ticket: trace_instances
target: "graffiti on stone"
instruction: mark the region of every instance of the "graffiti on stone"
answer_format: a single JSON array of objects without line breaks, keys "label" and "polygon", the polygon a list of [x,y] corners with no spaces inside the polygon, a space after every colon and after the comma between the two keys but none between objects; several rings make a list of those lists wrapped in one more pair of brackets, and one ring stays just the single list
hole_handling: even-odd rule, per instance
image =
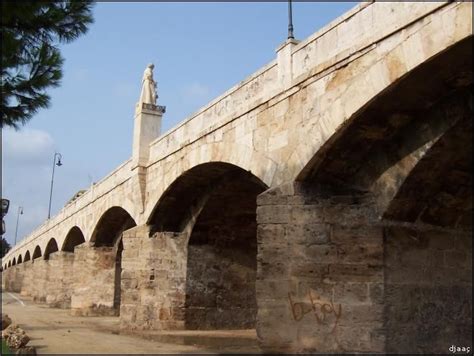
[{"label": "graffiti on stone", "polygon": [[288,295],[289,302],[293,317],[295,321],[301,321],[306,314],[311,314],[315,317],[317,324],[332,326],[330,333],[334,332],[337,326],[339,320],[342,314],[342,304],[335,304],[332,300],[330,301],[325,299],[315,291],[313,289],[309,289],[307,297],[303,302],[295,302],[290,292]]}]

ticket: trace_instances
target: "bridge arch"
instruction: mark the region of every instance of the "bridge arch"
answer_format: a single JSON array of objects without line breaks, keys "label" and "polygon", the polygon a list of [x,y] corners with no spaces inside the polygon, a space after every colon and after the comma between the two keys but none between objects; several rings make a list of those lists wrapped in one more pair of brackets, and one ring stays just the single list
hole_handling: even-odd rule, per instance
[{"label": "bridge arch", "polygon": [[11,266],[11,261],[8,261],[8,268],[12,267]]},{"label": "bridge arch", "polygon": [[[430,202],[421,207],[419,197],[423,194],[423,201],[434,196],[436,192],[432,190],[428,192],[428,187],[435,189],[434,184],[426,184],[432,177],[432,171],[423,178],[419,164],[429,159],[434,168],[438,170],[438,182],[452,170],[460,171],[464,178],[462,183],[467,193],[472,192],[467,171],[472,154],[472,108],[470,104],[472,97],[470,86],[472,86],[472,43],[468,40],[463,40],[414,69],[377,96],[353,116],[346,126],[336,133],[320,151],[316,153],[299,175],[297,180],[364,192],[371,192],[376,196],[378,210],[381,217],[399,218],[405,221],[414,222]],[[431,223],[437,224],[440,220],[438,216],[430,219]],[[412,194],[411,209],[407,207],[409,194]],[[458,162],[457,166],[450,162],[450,158],[456,158]],[[459,204],[469,207],[469,202],[464,201]],[[414,191],[414,185],[421,187]],[[441,209],[438,213],[443,214],[445,210]],[[422,186],[425,193],[419,192]],[[410,175],[412,183],[407,182]],[[402,213],[401,206],[407,211]]]},{"label": "bridge arch", "polygon": [[271,186],[277,169],[277,163],[265,154],[256,151],[251,147],[243,144],[227,142],[204,143],[187,152],[183,151],[182,159],[174,158],[171,168],[166,168],[166,164],[172,164],[163,161],[154,167],[149,167],[151,173],[154,169],[166,171],[166,174],[159,178],[162,179],[162,184],[158,185],[156,190],[152,187],[148,189],[150,193],[145,210],[144,215],[148,217],[147,222],[156,210],[157,203],[169,188],[173,184],[184,174],[190,171],[194,168],[207,164],[220,163],[227,164],[241,168],[242,170],[250,172],[267,186]]},{"label": "bridge arch", "polygon": [[187,250],[184,257],[187,261],[185,274],[186,278],[184,308],[184,324],[187,329],[207,329],[250,328],[255,327],[256,311],[256,293],[255,289],[257,244],[256,237],[256,196],[268,188],[266,184],[253,174],[237,166],[223,162],[210,162],[196,166],[182,174],[176,181],[172,183],[158,202],[154,211],[149,220],[151,234],[167,232],[177,232],[184,238],[183,245]]},{"label": "bridge arch", "polygon": [[[111,285],[105,284],[99,288],[109,291],[113,289],[113,293],[106,292],[113,295],[112,310],[116,315],[120,313],[121,295],[121,283],[122,261],[123,244],[122,237],[123,232],[137,225],[135,221],[129,212],[120,206],[113,206],[103,213],[95,227],[90,240],[97,253],[108,261],[106,269],[98,273],[113,273],[113,281]],[[110,265],[110,261],[114,261],[113,266]]]},{"label": "bridge arch", "polygon": [[16,258],[14,257],[12,262],[12,266],[15,266],[16,264]]},{"label": "bridge arch", "polygon": [[25,262],[29,261],[31,260],[31,256],[29,251],[27,250],[25,254],[24,261]]},{"label": "bridge arch", "polygon": [[[435,45],[431,46],[427,52],[421,38],[411,37],[404,39],[402,43],[392,48],[380,52],[380,57],[362,65],[366,70],[360,71],[360,62],[356,60],[328,77],[325,83],[326,93],[330,93],[321,105],[325,110],[318,114],[318,124],[310,127],[307,134],[314,139],[309,142],[302,142],[292,151],[295,158],[295,179],[302,182],[324,158],[325,154],[341,136],[356,118],[370,106],[380,96],[397,88],[399,84],[421,68],[426,68],[428,63],[440,63],[440,58],[446,58],[456,52],[462,55],[455,62],[466,68],[465,59],[473,57],[467,51],[468,43],[472,41],[472,34],[444,32],[440,26],[438,30],[440,35]],[[404,112],[399,110],[400,118],[391,118],[389,125],[402,124],[405,117],[416,113]],[[458,71],[458,75],[451,78],[445,76],[443,80],[453,80],[449,85],[456,85],[454,81],[459,80],[459,84],[469,78],[464,78],[460,70],[454,69],[450,72]],[[433,75],[425,70],[426,79],[432,82],[442,78],[438,75]],[[407,48],[420,48],[415,60]],[[435,64],[431,67],[439,70],[441,75],[450,71],[443,67],[436,68]],[[425,91],[429,91],[429,85],[425,85]],[[418,83],[418,90],[422,83]],[[423,77],[421,82],[425,82]]]},{"label": "bridge arch", "polygon": [[62,251],[70,252],[74,252],[75,247],[85,242],[85,238],[83,233],[81,229],[77,226],[73,226],[69,231],[66,236],[62,245],[61,250]]},{"label": "bridge arch", "polygon": [[[297,177],[298,183],[330,196],[343,195],[343,200],[352,201],[342,208],[358,208],[363,214],[357,227],[351,227],[355,245],[357,236],[365,236],[356,229],[363,225],[367,233],[371,228],[380,244],[378,265],[383,266],[386,340],[386,352],[390,353],[400,351],[399,340],[392,335],[403,330],[403,340],[416,343],[414,334],[408,331],[428,327],[433,330],[419,348],[428,354],[438,340],[469,338],[472,330],[469,325],[463,332],[454,332],[458,324],[470,325],[470,314],[472,281],[472,264],[466,260],[472,253],[472,44],[472,36],[453,45],[407,73],[367,103],[342,126],[311,159]],[[455,310],[462,310],[456,322],[445,319],[441,324],[439,316],[419,316],[417,310],[427,310],[435,304],[444,306],[437,309],[437,315],[449,315]],[[399,303],[408,295],[417,301],[407,308]],[[409,323],[395,321],[408,313],[415,315]],[[457,254],[457,259],[447,263],[439,256]],[[363,202],[378,214],[365,211],[360,197],[369,198]],[[447,289],[456,290],[456,298],[452,300]],[[454,268],[461,278],[450,278]],[[331,229],[331,238],[337,239],[336,229]],[[349,231],[346,226],[339,231]]]},{"label": "bridge arch", "polygon": [[21,253],[18,258],[18,262],[16,263],[20,264],[24,261],[23,260]]},{"label": "bridge arch", "polygon": [[90,240],[95,247],[106,246],[113,246],[120,241],[121,235],[124,231],[136,226],[136,223],[132,216],[123,207],[115,206],[110,208],[105,212],[104,212],[95,226]]},{"label": "bridge arch", "polygon": [[58,245],[55,238],[51,238],[48,242],[45,248],[44,255],[45,256],[43,256],[45,260],[48,260],[51,253],[57,252],[59,250]]},{"label": "bridge arch", "polygon": [[33,260],[38,258],[42,256],[42,252],[40,247],[41,246],[37,245],[34,250],[33,253],[32,258]]}]

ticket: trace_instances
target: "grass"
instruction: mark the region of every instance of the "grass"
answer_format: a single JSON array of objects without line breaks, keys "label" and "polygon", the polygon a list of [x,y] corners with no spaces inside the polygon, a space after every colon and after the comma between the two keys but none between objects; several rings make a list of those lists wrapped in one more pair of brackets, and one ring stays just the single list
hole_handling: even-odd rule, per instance
[{"label": "grass", "polygon": [[2,339],[1,354],[4,355],[10,355],[12,354],[5,341],[5,340]]}]

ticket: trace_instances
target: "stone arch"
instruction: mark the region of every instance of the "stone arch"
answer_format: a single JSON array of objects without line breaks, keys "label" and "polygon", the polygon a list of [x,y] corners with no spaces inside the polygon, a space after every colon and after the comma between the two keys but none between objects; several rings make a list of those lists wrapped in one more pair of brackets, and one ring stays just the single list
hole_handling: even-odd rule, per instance
[{"label": "stone arch", "polygon": [[42,252],[40,247],[41,246],[37,245],[34,250],[32,257],[33,260],[42,256]]},{"label": "stone arch", "polygon": [[122,232],[136,226],[136,222],[126,210],[119,206],[115,206],[108,209],[100,218],[95,227],[90,240],[95,247],[106,246],[113,246],[120,240]]},{"label": "stone arch", "polygon": [[12,266],[15,266],[16,264],[16,258],[14,257],[12,262]]},{"label": "stone arch", "polygon": [[22,255],[20,254],[18,258],[18,264],[21,264],[23,261]]},{"label": "stone arch", "polygon": [[25,254],[24,262],[30,261],[31,260],[31,256],[29,251],[27,250]]},{"label": "stone arch", "polygon": [[148,224],[153,226],[151,233],[158,231],[165,231],[182,232],[188,228],[192,229],[194,225],[193,215],[200,210],[207,199],[209,194],[214,190],[226,184],[230,181],[237,181],[240,179],[245,179],[250,181],[257,186],[266,187],[265,183],[251,173],[246,171],[239,167],[225,162],[207,162],[209,163],[200,164],[186,171],[170,185],[157,202],[147,221]]},{"label": "stone arch", "polygon": [[251,328],[255,327],[256,313],[256,292],[255,288],[257,244],[256,237],[256,196],[267,189],[267,185],[250,172],[231,164],[222,162],[210,162],[196,166],[182,174],[167,190],[159,201],[149,220],[151,234],[164,234],[171,232],[178,235],[177,242],[185,251],[183,258],[186,262],[182,272],[186,279],[185,288],[186,293],[179,308],[184,308],[184,324],[187,329],[214,329]]},{"label": "stone arch", "polygon": [[[459,137],[462,130],[468,130],[462,141],[469,152],[469,133],[472,133],[470,118],[472,114],[471,100],[472,70],[471,66],[472,54],[472,43],[468,40],[463,40],[414,69],[377,96],[354,115],[347,124],[331,137],[321,150],[312,158],[298,176],[297,181],[314,183],[340,189],[373,193],[376,197],[379,215],[385,218],[387,209],[396,209],[391,202],[397,194],[404,182],[426,155],[432,155],[432,147],[446,146],[448,139],[443,139],[444,135]],[[470,159],[466,155],[465,162]],[[463,145],[458,145],[458,151]],[[457,155],[453,150],[452,155]]]},{"label": "stone arch", "polygon": [[123,208],[118,206],[115,206],[110,208],[102,215],[97,223],[91,236],[91,242],[95,249],[96,253],[107,261],[107,270],[101,272],[113,274],[113,284],[104,286],[106,289],[113,290],[113,306],[111,310],[116,314],[120,314],[121,294],[121,283],[122,261],[123,244],[122,237],[123,232],[136,226],[136,223],[132,216]]},{"label": "stone arch", "polygon": [[[333,90],[329,98],[325,99],[328,109],[321,112],[318,119],[319,123],[308,132],[308,137],[314,137],[313,143],[302,142],[294,149],[293,154],[298,157],[295,167],[295,177],[300,181],[322,160],[327,149],[332,146],[346,127],[378,96],[392,90],[402,80],[413,71],[426,64],[449,52],[453,53],[453,49],[468,46],[468,42],[472,41],[472,31],[459,31],[452,29],[445,31],[440,26],[438,30],[439,37],[428,52],[424,45],[422,36],[409,36],[403,39],[402,43],[386,51],[381,51],[378,59],[360,73],[359,61],[356,60],[327,78],[326,89],[342,88],[344,90]],[[417,48],[416,60],[408,48]],[[465,52],[457,62],[464,61],[469,57]],[[460,78],[453,77],[451,85],[458,79],[463,82],[462,73]],[[432,81],[438,74],[434,76],[430,74],[425,78]],[[351,78],[346,82],[340,82],[340,78],[346,79]],[[444,68],[436,68],[445,73]],[[462,63],[463,67],[466,68],[466,63]]]},{"label": "stone arch", "polygon": [[47,260],[49,259],[49,255],[52,253],[56,252],[59,250],[58,245],[55,238],[51,238],[48,242],[45,249],[44,254],[44,259]]},{"label": "stone arch", "polygon": [[9,261],[8,264],[8,268],[12,267],[11,266],[11,261]]},{"label": "stone arch", "polygon": [[[182,160],[175,158],[172,169],[167,169],[159,188],[155,190],[151,189],[145,212],[148,221],[155,211],[157,206],[156,202],[159,201],[172,184],[178,180],[182,175],[196,167],[206,164],[215,162],[233,165],[251,173],[264,183],[267,187],[271,185],[277,168],[277,163],[266,155],[256,151],[251,147],[233,142],[220,142],[218,143],[208,143],[200,145],[188,152],[183,152]],[[165,169],[161,166],[158,168],[151,167],[150,169]],[[166,165],[165,161],[162,165]]]},{"label": "stone arch", "polygon": [[72,252],[74,252],[74,248],[79,245],[85,242],[85,238],[83,233],[81,229],[77,226],[73,226],[69,231],[67,234],[62,246],[61,251]]}]

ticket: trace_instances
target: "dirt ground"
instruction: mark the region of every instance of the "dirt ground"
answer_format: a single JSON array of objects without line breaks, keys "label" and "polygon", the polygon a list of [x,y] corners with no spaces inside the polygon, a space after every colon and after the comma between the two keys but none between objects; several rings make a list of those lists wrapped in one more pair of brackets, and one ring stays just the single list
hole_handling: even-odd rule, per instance
[{"label": "dirt ground", "polygon": [[31,339],[28,345],[36,347],[38,354],[67,353],[98,354],[96,353],[125,354],[198,353],[259,353],[255,330],[197,331],[150,332],[133,335],[119,333],[119,317],[74,317],[69,315],[69,310],[54,309],[45,305],[33,303],[30,299],[23,297],[15,293],[2,292],[2,313],[8,314],[14,323],[23,328]]}]

